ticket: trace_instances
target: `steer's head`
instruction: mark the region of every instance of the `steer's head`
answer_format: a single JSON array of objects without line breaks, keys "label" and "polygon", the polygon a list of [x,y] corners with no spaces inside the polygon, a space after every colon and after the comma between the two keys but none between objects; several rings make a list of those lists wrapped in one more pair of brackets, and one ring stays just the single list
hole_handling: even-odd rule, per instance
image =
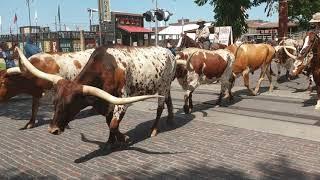
[{"label": "steer's head", "polygon": [[295,60],[294,64],[293,75],[297,75],[301,73],[304,69],[311,61],[310,53],[313,48],[318,48],[313,45],[319,40],[319,39],[318,35],[315,32],[312,31],[308,32],[304,39],[302,48],[301,49],[297,57],[294,58]]},{"label": "steer's head", "polygon": [[0,101],[4,101],[9,98],[15,95],[16,95],[17,91],[19,91],[16,83],[20,83],[25,80],[21,75],[21,73],[20,68],[16,67],[12,68],[10,68],[6,70],[1,70],[0,73]]},{"label": "steer's head", "polygon": [[54,102],[54,114],[53,119],[50,123],[49,126],[48,131],[53,134],[58,135],[62,133],[69,122],[73,120],[76,114],[80,112],[83,108],[87,106],[82,91],[82,85],[76,83],[68,80],[63,79],[59,81],[58,81],[56,85],[54,85],[54,89],[55,93],[53,104]]}]

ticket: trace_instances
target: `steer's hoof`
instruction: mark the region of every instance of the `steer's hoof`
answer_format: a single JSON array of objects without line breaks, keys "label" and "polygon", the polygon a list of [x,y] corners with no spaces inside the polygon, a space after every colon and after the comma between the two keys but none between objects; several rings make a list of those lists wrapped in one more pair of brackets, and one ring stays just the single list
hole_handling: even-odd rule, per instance
[{"label": "steer's hoof", "polygon": [[274,88],[272,85],[269,89],[269,92],[273,92]]},{"label": "steer's hoof", "polygon": [[20,130],[24,130],[34,128],[35,126],[35,124],[33,123],[27,123],[24,127],[20,128]]},{"label": "steer's hoof", "polygon": [[189,114],[191,111],[190,112],[191,108],[190,110],[189,106],[185,105],[183,107],[185,114]]},{"label": "steer's hoof", "polygon": [[157,136],[158,132],[158,129],[153,129],[151,132],[151,133],[150,137],[154,137]]},{"label": "steer's hoof", "polygon": [[255,96],[259,93],[257,91],[253,91],[249,94],[252,96]]}]

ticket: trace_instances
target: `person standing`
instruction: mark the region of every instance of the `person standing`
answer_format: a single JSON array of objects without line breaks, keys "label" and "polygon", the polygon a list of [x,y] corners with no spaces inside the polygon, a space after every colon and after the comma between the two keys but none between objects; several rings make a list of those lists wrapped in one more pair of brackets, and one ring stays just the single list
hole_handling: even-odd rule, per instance
[{"label": "person standing", "polygon": [[167,48],[171,51],[174,56],[176,56],[175,49],[173,45],[173,40],[172,39],[168,39],[166,44],[166,48]]},{"label": "person standing", "polygon": [[10,52],[10,48],[9,50],[8,46],[6,42],[1,42],[0,45],[0,57],[4,59],[6,65],[6,69],[8,69],[16,66],[13,58],[12,57],[11,53]]},{"label": "person standing", "polygon": [[25,54],[26,58],[28,58],[35,54],[37,54],[41,52],[41,49],[35,44],[30,36],[28,36],[26,40],[26,43],[24,47]]},{"label": "person standing", "polygon": [[196,31],[196,42],[200,43],[203,49],[205,49],[209,50],[210,48],[210,42],[209,38],[210,34],[209,28],[206,26],[205,25],[205,21],[201,19],[197,21],[197,25],[199,25],[198,29]]}]

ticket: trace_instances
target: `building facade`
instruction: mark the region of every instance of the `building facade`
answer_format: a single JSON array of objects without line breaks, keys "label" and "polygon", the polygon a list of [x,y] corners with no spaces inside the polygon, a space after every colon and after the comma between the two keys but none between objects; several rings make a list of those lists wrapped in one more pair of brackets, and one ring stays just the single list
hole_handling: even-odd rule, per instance
[{"label": "building facade", "polygon": [[118,44],[130,46],[138,46],[149,45],[150,43],[150,39],[152,32],[151,30],[144,28],[144,20],[142,14],[137,14],[118,12],[111,12],[111,22],[103,22],[102,27],[102,33],[104,37],[104,44]]}]

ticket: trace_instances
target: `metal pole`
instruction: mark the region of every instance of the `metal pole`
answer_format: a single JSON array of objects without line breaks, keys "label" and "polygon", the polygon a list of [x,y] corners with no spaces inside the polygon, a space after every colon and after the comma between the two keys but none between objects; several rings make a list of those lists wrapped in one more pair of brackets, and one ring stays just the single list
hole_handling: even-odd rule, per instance
[{"label": "metal pole", "polygon": [[[155,39],[156,37],[155,41],[155,45],[158,46],[158,21],[156,16],[155,18]],[[155,1],[156,5],[156,12],[158,9],[158,1],[157,0]]]},{"label": "metal pole", "polygon": [[98,9],[99,15],[99,43],[101,47],[102,43],[102,24],[101,26],[102,16],[101,18],[102,14],[102,11],[101,13],[102,7],[102,0],[98,0],[98,4],[99,10]]},{"label": "metal pole", "polygon": [[29,17],[29,29],[31,35],[31,20],[30,7],[30,0],[27,0],[28,11]]},{"label": "metal pole", "polygon": [[92,13],[93,13],[91,8],[90,10],[89,8],[89,31],[91,31],[92,21]]}]

